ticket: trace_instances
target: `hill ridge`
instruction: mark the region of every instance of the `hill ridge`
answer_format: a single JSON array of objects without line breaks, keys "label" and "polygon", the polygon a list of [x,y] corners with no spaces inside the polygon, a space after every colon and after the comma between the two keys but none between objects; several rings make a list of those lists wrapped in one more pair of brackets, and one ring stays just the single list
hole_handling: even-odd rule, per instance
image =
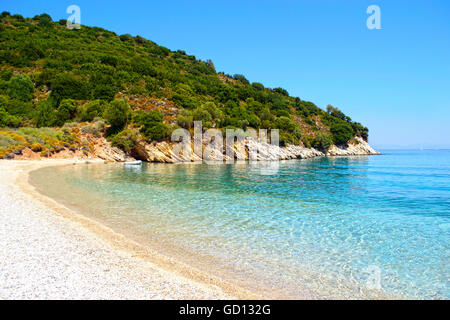
[{"label": "hill ridge", "polygon": [[237,74],[232,76],[215,70],[212,60],[202,61],[182,50],[172,51],[140,36],[120,35],[98,27],[81,26],[80,30],[67,30],[65,20],[54,22],[49,15],[43,14],[28,18],[3,12],[0,17],[0,127],[18,128],[23,127],[62,127],[71,123],[98,122],[102,118],[106,120],[107,126],[99,129],[99,133],[106,135],[113,144],[126,150],[132,135],[139,135],[148,142],[168,140],[171,130],[180,127],[192,130],[193,121],[203,121],[203,127],[230,128],[280,129],[280,142],[282,146],[291,144],[327,151],[332,145],[345,146],[351,143],[358,143],[357,136],[368,141],[368,129],[350,118],[337,108],[329,105],[326,111],[318,108],[314,103],[290,96],[284,88],[267,88],[259,82],[250,83],[243,75]]}]

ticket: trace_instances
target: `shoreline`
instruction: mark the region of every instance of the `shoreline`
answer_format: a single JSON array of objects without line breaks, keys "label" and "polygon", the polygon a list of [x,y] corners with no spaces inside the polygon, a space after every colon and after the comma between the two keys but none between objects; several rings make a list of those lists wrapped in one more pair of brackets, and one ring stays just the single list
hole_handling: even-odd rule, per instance
[{"label": "shoreline", "polygon": [[[29,173],[40,168],[51,166],[72,165],[76,162],[72,160],[56,160],[20,161],[8,160],[0,161],[2,180],[0,186],[10,190],[22,192],[13,196],[12,211],[17,211],[16,201],[22,201],[26,198],[27,205],[33,209],[36,220],[56,220],[77,233],[75,241],[85,245],[84,241],[79,240],[79,236],[92,238],[98,251],[106,250],[111,255],[116,258],[128,257],[127,265],[121,265],[120,268],[131,269],[139,269],[137,278],[149,276],[155,278],[149,283],[144,284],[148,289],[142,288],[143,284],[138,284],[140,295],[133,292],[136,288],[132,286],[124,289],[132,292],[132,297],[120,296],[119,299],[152,299],[151,295],[157,299],[259,299],[264,298],[258,295],[194,268],[154,250],[145,247],[131,240],[98,222],[71,210],[52,199],[42,194],[29,183]],[[56,293],[36,296],[33,292],[22,292],[22,298],[51,299],[54,294],[59,298],[68,299],[79,298],[76,294],[71,295],[70,291],[61,296]],[[7,253],[8,249],[16,250],[8,247],[5,254],[9,257],[7,266],[2,267],[0,278],[8,278],[6,269],[15,267],[19,262],[14,260],[14,252]],[[0,299],[14,297],[18,294],[10,291],[14,284],[3,283],[0,287]],[[102,299],[117,298],[113,291],[99,297],[89,292],[81,292],[83,299],[98,298]],[[92,255],[92,249],[88,246],[76,253],[82,257]],[[102,269],[105,263],[94,259],[91,263],[90,267]],[[68,233],[65,227],[63,230],[45,230],[51,233]],[[15,219],[6,212],[0,212],[8,219]],[[161,295],[157,292],[160,286],[166,294]],[[132,281],[137,281],[134,277],[119,280]],[[42,270],[41,277],[47,277],[46,270]],[[49,252],[37,252],[37,254],[47,256]],[[96,159],[88,162],[103,162],[105,161]],[[8,246],[7,242],[0,245],[5,252],[3,247]],[[37,245],[46,239],[38,239]],[[42,262],[52,264],[51,260]],[[25,283],[25,287],[33,284]],[[77,286],[77,282],[70,285]],[[59,278],[57,274],[52,276]],[[20,289],[16,287],[14,291]]]},{"label": "shoreline", "polygon": [[[12,153],[2,159],[21,160],[55,160],[57,159],[89,161],[91,159],[99,159],[110,162],[122,162],[140,160],[147,162],[164,163],[186,163],[203,161],[206,145],[206,141],[202,141],[202,152],[192,151],[188,155],[180,154],[177,146],[180,142],[166,142],[168,141],[146,143],[141,141],[136,144],[131,151],[126,153],[122,150],[112,146],[105,138],[98,138],[93,145],[93,152],[85,154],[65,148],[47,157],[43,157],[39,152],[34,152],[28,146],[21,149],[16,153]],[[240,161],[278,161],[283,160],[306,159],[318,157],[346,157],[376,155],[382,154],[371,147],[368,142],[357,136],[354,142],[350,142],[344,146],[331,145],[327,150],[320,150],[297,145],[287,145],[283,147],[266,143],[255,142],[251,140],[238,142],[233,147],[234,156],[230,157],[224,149],[222,152],[216,150],[208,155],[209,161],[221,162],[223,161],[227,162],[236,160]],[[256,152],[252,160],[250,149]]]},{"label": "shoreline", "polygon": [[[102,159],[47,159],[45,160],[6,160],[0,161],[0,172],[8,166],[11,174],[15,173],[14,179],[5,183],[17,189],[25,195],[31,198],[31,203],[39,203],[44,209],[42,214],[51,215],[62,219],[71,224],[76,224],[77,231],[84,235],[88,234],[95,237],[102,247],[104,241],[115,255],[119,256],[124,253],[130,255],[136,264],[145,269],[158,269],[169,274],[167,281],[173,282],[173,277],[184,279],[180,282],[189,281],[188,289],[183,292],[176,292],[177,299],[290,299],[294,298],[273,291],[269,293],[241,284],[228,281],[226,276],[220,275],[215,275],[201,265],[192,264],[184,259],[180,258],[170,247],[158,246],[158,239],[155,243],[143,244],[131,235],[111,227],[104,223],[84,214],[84,212],[68,206],[63,202],[58,201],[41,191],[31,183],[30,173],[45,167],[53,167],[75,165],[86,165],[90,163],[108,163]],[[172,284],[168,287],[173,286],[173,291],[177,291],[178,279]],[[172,299],[172,295],[168,295],[155,299]],[[305,294],[302,299],[312,299],[313,295]],[[0,299],[4,298],[0,284]],[[190,290],[194,291],[195,295],[189,295]],[[100,269],[102,264],[94,262]],[[149,263],[151,267],[143,267]],[[2,187],[3,181],[0,185],[0,192]],[[2,246],[0,240],[0,254]],[[143,270],[140,275],[147,272]],[[2,276],[0,271],[0,281]]]}]

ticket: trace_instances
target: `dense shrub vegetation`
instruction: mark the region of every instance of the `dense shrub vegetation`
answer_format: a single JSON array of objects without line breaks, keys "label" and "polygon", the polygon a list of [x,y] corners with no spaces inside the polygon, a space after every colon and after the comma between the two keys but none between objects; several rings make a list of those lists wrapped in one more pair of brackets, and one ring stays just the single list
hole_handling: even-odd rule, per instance
[{"label": "dense shrub vegetation", "polygon": [[85,140],[85,144],[80,138],[80,133],[77,127],[68,128],[67,126],[62,128],[32,128],[4,129],[0,130],[0,158],[7,157],[12,154],[19,154],[21,150],[27,147],[36,152],[40,152],[42,156],[47,156],[57,152],[65,148],[76,150],[83,148],[90,148],[89,144]]},{"label": "dense shrub vegetation", "polygon": [[290,95],[284,88],[271,89],[258,82],[251,83],[240,73],[232,76],[216,72],[213,61],[202,61],[182,50],[172,51],[139,36],[121,35],[96,27],[83,27],[79,30],[67,30],[63,21],[55,22],[45,13],[29,19],[3,12],[0,17],[0,126],[12,128],[27,127],[61,127],[68,122],[92,121],[99,117],[104,118],[108,125],[106,134],[115,144],[125,149],[130,148],[124,141],[139,134],[149,141],[167,139],[172,129],[178,126],[191,129],[194,121],[203,120],[203,127],[230,128],[279,128],[281,144],[302,144],[327,149],[332,143],[345,144],[357,135],[368,140],[368,129],[353,121],[338,109],[328,105],[326,112],[312,103]]}]

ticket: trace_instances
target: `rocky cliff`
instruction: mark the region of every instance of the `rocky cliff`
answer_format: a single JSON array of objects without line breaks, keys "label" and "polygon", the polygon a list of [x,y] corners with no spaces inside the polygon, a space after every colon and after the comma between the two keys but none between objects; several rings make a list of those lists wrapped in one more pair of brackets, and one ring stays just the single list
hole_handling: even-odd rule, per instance
[{"label": "rocky cliff", "polygon": [[[232,161],[233,159],[244,160],[249,160],[249,155],[254,154],[253,160],[262,161],[271,161],[295,159],[303,159],[324,156],[342,156],[375,155],[380,153],[375,150],[365,141],[361,138],[356,137],[355,142],[348,143],[348,145],[339,147],[332,145],[326,152],[311,148],[293,145],[282,147],[265,143],[259,143],[249,140],[240,143],[236,142],[233,147],[234,157],[228,156],[225,149],[221,152],[207,149],[206,142],[203,140],[202,152],[197,152],[192,151],[189,155],[175,152],[177,143],[167,142],[155,142],[147,143],[144,141],[138,141],[129,154],[118,148],[114,147],[104,137],[92,139],[93,145],[92,150],[71,150],[63,147],[59,152],[48,156],[48,158],[61,159],[68,159],[72,158],[85,159],[90,159],[95,158],[113,162],[119,162],[130,161],[138,159],[148,162],[155,162],[168,163],[201,161],[203,152],[203,158],[212,161]],[[9,157],[9,159],[24,160],[32,159],[33,160],[39,159],[43,156],[38,152],[34,152],[29,148],[24,148]],[[251,154],[251,150],[258,151]]]},{"label": "rocky cliff", "polygon": [[[241,160],[249,160],[250,150],[257,150],[256,156],[253,160],[264,161],[270,161],[294,159],[303,159],[321,156],[344,156],[367,155],[376,155],[380,153],[375,150],[365,141],[361,138],[357,137],[353,143],[351,142],[344,146],[339,147],[332,145],[326,152],[315,149],[292,145],[281,147],[265,143],[256,143],[252,141],[246,141],[242,143],[235,143],[233,150],[235,154],[234,158]],[[202,155],[193,151],[189,155],[185,156],[181,153],[173,152],[175,143],[161,142],[158,143],[154,142],[149,144],[141,142],[137,143],[132,153],[135,158],[150,162],[155,162],[170,163],[188,161],[201,161]],[[209,161],[228,161],[233,160],[231,157],[227,156],[225,150],[221,153],[213,150],[207,155]],[[205,160],[205,145],[203,145],[203,157]]]}]

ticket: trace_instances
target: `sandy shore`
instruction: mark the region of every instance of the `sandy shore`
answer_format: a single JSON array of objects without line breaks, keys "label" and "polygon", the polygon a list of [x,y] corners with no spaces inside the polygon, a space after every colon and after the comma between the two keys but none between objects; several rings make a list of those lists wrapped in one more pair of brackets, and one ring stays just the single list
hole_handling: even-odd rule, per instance
[{"label": "sandy shore", "polygon": [[28,184],[28,173],[42,166],[72,164],[73,160],[16,161],[0,160],[0,299],[227,299],[251,297],[225,284],[218,285],[218,280],[177,265],[168,258],[164,260],[132,243],[112,231],[68,210],[50,199],[38,195],[34,188]]}]

